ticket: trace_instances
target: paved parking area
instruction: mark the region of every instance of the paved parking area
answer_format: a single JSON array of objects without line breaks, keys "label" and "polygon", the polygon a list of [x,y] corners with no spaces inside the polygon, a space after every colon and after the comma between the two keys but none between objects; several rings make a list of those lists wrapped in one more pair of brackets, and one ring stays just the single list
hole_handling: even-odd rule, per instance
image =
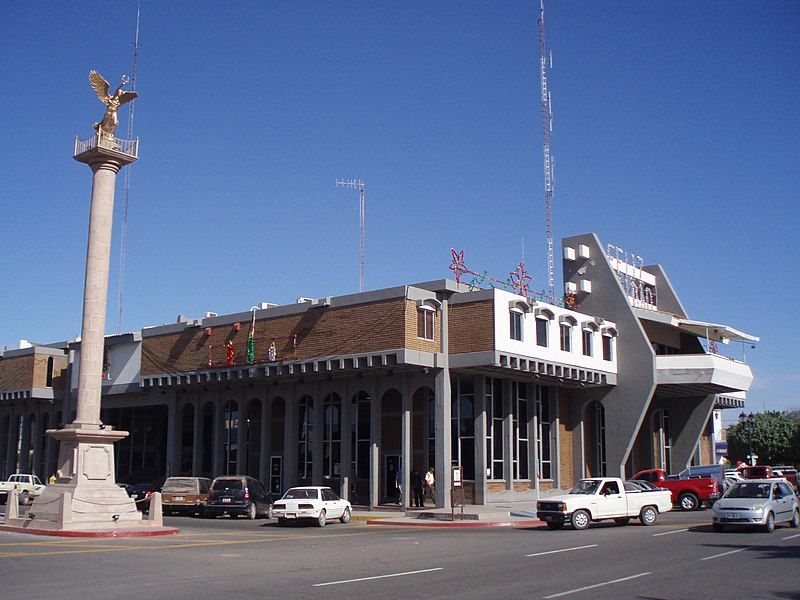
[{"label": "paved parking area", "polygon": [[800,530],[779,527],[773,534],[742,531],[718,534],[709,528],[710,512],[664,514],[656,527],[599,525],[584,531],[552,531],[539,527],[524,529],[438,529],[333,523],[321,529],[313,526],[277,527],[274,522],[221,519],[166,518],[166,524],[182,528],[178,535],[158,538],[66,540],[0,533],[0,583],[6,597],[56,595],[65,598],[186,598],[209,597],[307,598],[324,597],[372,598],[388,595],[397,596],[489,598],[785,598],[800,599]]}]

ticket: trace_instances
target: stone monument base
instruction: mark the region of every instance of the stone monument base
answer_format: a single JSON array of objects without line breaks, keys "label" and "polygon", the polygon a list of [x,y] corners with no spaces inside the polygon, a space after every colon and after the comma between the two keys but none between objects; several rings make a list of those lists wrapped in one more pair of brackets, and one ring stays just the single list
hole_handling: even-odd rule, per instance
[{"label": "stone monument base", "polygon": [[115,481],[114,442],[128,436],[127,432],[83,424],[72,424],[60,430],[48,430],[47,434],[60,441],[57,482],[46,487],[43,493],[34,500],[27,515],[19,517],[16,494],[8,496],[4,529],[42,534],[62,532],[91,535],[105,534],[110,535],[139,532],[152,534],[174,533],[179,530],[163,527],[160,493],[156,493],[151,500],[149,515],[145,518],[132,499]]}]

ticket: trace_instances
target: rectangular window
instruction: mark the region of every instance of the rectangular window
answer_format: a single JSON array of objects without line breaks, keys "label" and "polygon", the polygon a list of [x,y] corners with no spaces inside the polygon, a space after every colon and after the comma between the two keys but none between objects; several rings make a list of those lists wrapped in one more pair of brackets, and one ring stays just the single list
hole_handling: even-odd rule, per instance
[{"label": "rectangular window", "polygon": [[515,311],[510,311],[510,339],[515,340],[522,341],[522,313]]},{"label": "rectangular window", "polygon": [[593,356],[592,340],[593,342],[593,331],[589,329],[582,329],[582,345],[583,355],[588,356]]},{"label": "rectangular window", "polygon": [[426,308],[420,308],[418,311],[418,337],[420,338],[432,340],[434,339],[434,311]]},{"label": "rectangular window", "polygon": [[547,347],[548,345],[548,334],[547,336],[549,320],[545,318],[540,318],[536,317],[536,340],[538,346]]},{"label": "rectangular window", "polygon": [[368,393],[361,391],[352,399],[351,418],[351,472],[356,479],[369,479],[370,421],[370,413],[371,399]]},{"label": "rectangular window", "polygon": [[602,346],[603,360],[612,361],[613,357],[612,352],[613,338],[612,336],[604,335],[602,338]]},{"label": "rectangular window", "polygon": [[571,352],[571,346],[572,328],[569,324],[563,323],[560,326],[560,334],[561,350],[567,352]]},{"label": "rectangular window", "polygon": [[504,418],[502,384],[502,379],[486,378],[486,425],[487,477],[491,480],[500,480],[504,479],[503,466],[503,424]]},{"label": "rectangular window", "polygon": [[514,447],[513,468],[514,480],[520,480],[529,479],[528,456],[528,411],[527,390],[528,386],[524,383],[512,382],[512,391],[513,397],[512,410],[513,408],[512,420],[514,432]]},{"label": "rectangular window", "polygon": [[451,408],[451,441],[452,461],[453,465],[460,465],[463,469],[464,480],[475,480],[475,463],[474,459],[475,451],[474,418],[474,383],[472,377],[455,377],[451,382],[453,392]]},{"label": "rectangular window", "polygon": [[539,477],[542,479],[552,479],[552,447],[553,443],[551,425],[550,396],[550,391],[548,387],[537,387],[538,402],[537,400],[539,437]]}]

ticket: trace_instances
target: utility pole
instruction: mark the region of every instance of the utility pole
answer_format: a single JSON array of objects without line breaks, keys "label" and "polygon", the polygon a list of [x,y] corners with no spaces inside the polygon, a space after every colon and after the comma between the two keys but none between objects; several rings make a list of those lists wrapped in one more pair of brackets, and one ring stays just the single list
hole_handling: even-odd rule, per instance
[{"label": "utility pole", "polygon": [[[544,13],[543,0],[540,0],[540,15],[538,21],[538,34],[539,38],[541,94],[540,98],[544,170],[545,202],[545,212],[547,247],[548,284],[550,296],[554,296],[554,264],[552,218],[552,204],[554,180],[554,163],[550,148],[550,136],[552,132],[552,115],[551,96],[547,81],[547,71],[548,63],[545,44]],[[550,56],[550,68],[552,68],[552,56]]]},{"label": "utility pole", "polygon": [[342,179],[335,182],[337,186],[352,188],[359,190],[359,292],[364,292],[365,274],[365,185],[362,180],[349,179],[347,180]]}]

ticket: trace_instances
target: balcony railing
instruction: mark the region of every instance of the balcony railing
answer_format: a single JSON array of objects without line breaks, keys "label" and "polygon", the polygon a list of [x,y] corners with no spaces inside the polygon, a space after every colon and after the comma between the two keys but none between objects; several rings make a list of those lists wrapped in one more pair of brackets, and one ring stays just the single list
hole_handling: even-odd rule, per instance
[{"label": "balcony railing", "polygon": [[134,158],[138,158],[138,147],[139,139],[125,140],[112,136],[96,134],[86,139],[80,140],[76,135],[74,143],[74,157],[97,147],[105,148]]}]

